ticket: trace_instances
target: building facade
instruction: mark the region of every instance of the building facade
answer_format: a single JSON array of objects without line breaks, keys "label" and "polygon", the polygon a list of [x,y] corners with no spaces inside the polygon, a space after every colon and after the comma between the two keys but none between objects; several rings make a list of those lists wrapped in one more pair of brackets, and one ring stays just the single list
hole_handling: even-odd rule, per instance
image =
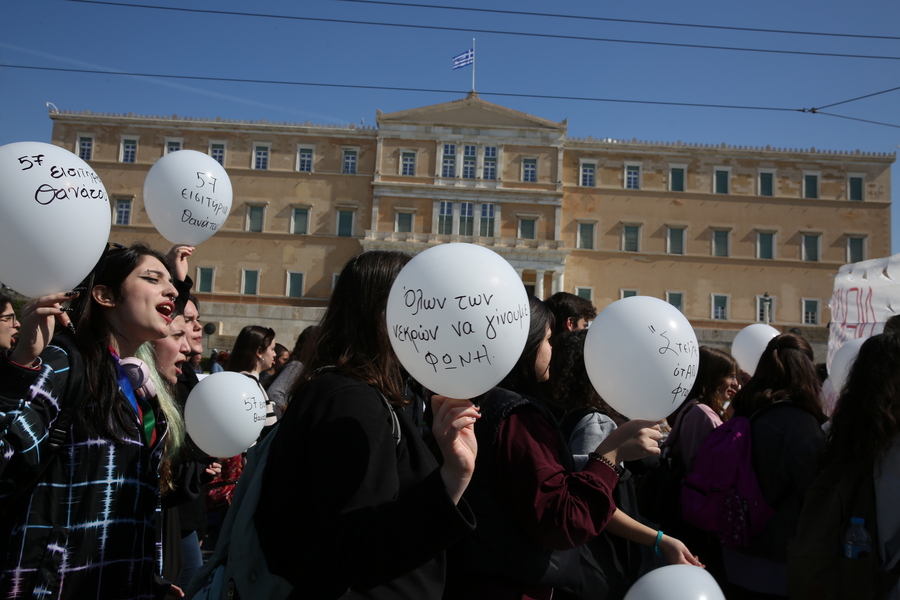
[{"label": "building facade", "polygon": [[890,170],[894,154],[719,146],[567,137],[567,122],[554,122],[490,103],[471,93],[465,99],[388,114],[377,113],[376,127],[337,126],[62,112],[53,112],[53,142],[87,159],[103,181],[112,202],[113,242],[143,240],[160,249],[168,244],[153,229],[142,202],[142,184],[151,165],[165,153],[188,148],[208,153],[226,167],[234,188],[233,206],[223,228],[194,252],[192,274],[206,319],[219,323],[220,347],[249,322],[273,326],[288,345],[303,326],[316,321],[345,260],[363,250],[390,249],[415,253],[439,243],[469,242],[487,246],[506,258],[538,298],[562,290],[588,297],[600,309],[622,297],[638,294],[663,298],[682,310],[705,342],[724,344],[746,324],[767,320],[780,329],[800,328],[812,341],[824,340],[834,276],[841,264],[890,255]]}]

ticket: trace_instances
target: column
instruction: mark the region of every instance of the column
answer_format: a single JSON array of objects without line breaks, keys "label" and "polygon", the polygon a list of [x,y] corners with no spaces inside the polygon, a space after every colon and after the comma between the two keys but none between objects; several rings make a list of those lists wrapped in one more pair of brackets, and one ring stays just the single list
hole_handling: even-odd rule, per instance
[{"label": "column", "polygon": [[535,297],[539,300],[544,300],[544,278],[546,271],[544,270],[536,270],[535,291]]}]

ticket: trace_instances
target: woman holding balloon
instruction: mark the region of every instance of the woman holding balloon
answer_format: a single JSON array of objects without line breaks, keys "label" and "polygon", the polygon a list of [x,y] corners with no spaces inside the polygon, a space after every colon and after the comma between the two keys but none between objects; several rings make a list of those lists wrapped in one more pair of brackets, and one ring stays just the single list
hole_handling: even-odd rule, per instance
[{"label": "woman holding balloon", "polygon": [[[178,412],[136,394],[119,361],[134,355],[142,343],[166,337],[177,294],[167,259],[143,245],[111,248],[76,292],[52,294],[32,300],[23,307],[20,340],[15,349],[0,361],[0,455],[0,487],[3,491],[4,545],[0,590],[3,598],[138,598],[181,597],[181,590],[158,579],[155,522],[159,504],[158,466],[164,450],[175,451],[180,440],[169,441],[168,421],[180,419]],[[75,329],[74,341],[53,336],[58,319],[68,312]],[[72,422],[60,424],[61,410]],[[51,435],[60,448],[51,450]]]},{"label": "woman holding balloon", "polygon": [[274,431],[255,522],[269,570],[295,585],[294,598],[387,598],[417,600],[438,600],[442,597],[445,575],[445,548],[474,526],[474,520],[461,497],[472,475],[476,452],[473,425],[479,414],[471,402],[434,396],[432,430],[443,462],[439,465],[402,407],[406,399],[406,376],[390,344],[385,314],[390,287],[410,257],[400,252],[366,252],[351,259],[343,269],[291,397],[290,407]]},{"label": "woman holding balloon", "polygon": [[576,471],[572,454],[551,410],[542,398],[542,384],[548,380],[552,350],[549,342],[552,314],[542,302],[530,296],[530,324],[524,350],[509,375],[481,403],[482,418],[475,429],[481,451],[473,479],[465,495],[478,520],[478,528],[453,548],[445,599],[549,599],[560,587],[583,597],[600,597],[602,590],[581,547],[602,532],[614,514],[613,490],[618,482],[621,462],[658,454],[659,427],[653,422],[634,420],[620,426],[592,451],[582,471]]}]

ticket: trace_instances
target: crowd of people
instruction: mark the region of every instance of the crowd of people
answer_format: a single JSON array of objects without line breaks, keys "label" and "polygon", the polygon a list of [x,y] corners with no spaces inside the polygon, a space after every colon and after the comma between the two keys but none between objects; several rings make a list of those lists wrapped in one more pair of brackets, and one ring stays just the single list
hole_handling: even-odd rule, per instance
[{"label": "crowd of people", "polygon": [[[589,382],[584,355],[586,329],[598,313],[589,300],[561,292],[544,301],[530,297],[530,328],[519,360],[499,385],[476,399],[455,399],[433,394],[411,379],[391,348],[385,315],[390,287],[410,255],[375,250],[357,255],[343,268],[321,322],[303,331],[291,350],[277,342],[273,329],[250,324],[240,331],[232,348],[213,352],[208,370],[239,372],[257,382],[268,409],[260,438],[272,436],[255,523],[268,570],[294,585],[293,598],[454,599],[496,600],[621,599],[641,574],[666,563],[707,568],[730,598],[787,598],[788,547],[801,516],[805,493],[820,470],[874,469],[880,558],[885,565],[898,562],[900,519],[900,324],[897,317],[862,347],[830,419],[823,413],[821,383],[808,341],[794,333],[779,334],[767,345],[751,378],[726,351],[701,346],[697,379],[685,402],[662,423],[629,419],[608,405]],[[181,598],[216,541],[246,460],[244,456],[210,457],[192,442],[182,419],[185,402],[202,375],[203,330],[187,267],[193,248],[177,245],[166,256],[139,243],[126,248],[111,244],[89,276],[74,290],[29,300],[16,315],[13,299],[0,295],[0,535],[7,542],[0,558],[0,595],[4,598]],[[641,499],[654,472],[675,460],[684,475],[693,471],[711,433],[730,419],[750,419],[753,467],[773,516],[746,546],[733,546],[682,519],[677,510],[656,521],[641,513]]]}]

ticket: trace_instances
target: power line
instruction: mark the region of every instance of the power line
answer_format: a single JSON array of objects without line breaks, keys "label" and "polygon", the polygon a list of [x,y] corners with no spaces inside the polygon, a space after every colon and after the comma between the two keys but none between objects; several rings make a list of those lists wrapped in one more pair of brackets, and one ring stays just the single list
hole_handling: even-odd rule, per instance
[{"label": "power line", "polygon": [[525,37],[625,44],[743,52],[840,58],[887,60],[900,60],[900,56],[864,55],[837,53],[721,46],[651,41],[629,40],[583,36],[536,33],[442,26],[393,23],[284,15],[176,7],[153,6],[140,4],[111,2],[100,0],[62,0],[68,2],[98,5],[203,14],[293,20],[301,21],[415,29],[490,34]]},{"label": "power line", "polygon": [[840,105],[875,96],[894,91],[900,90],[900,87],[895,87],[890,89],[882,91],[861,96],[847,100],[826,105],[815,109],[817,111],[821,111],[821,109],[825,109]]},{"label": "power line", "polygon": [[816,36],[838,37],[866,39],[900,40],[900,36],[888,36],[788,30],[683,23],[659,21],[655,21],[574,15],[478,8],[395,2],[380,0],[335,0],[345,2],[406,7],[498,14],[579,20],[665,26],[676,27],[748,32]]},{"label": "power line", "polygon": [[816,110],[811,111],[822,115],[838,118],[867,123],[885,126],[900,129],[900,125],[890,124],[871,120],[863,119],[823,112]]}]

